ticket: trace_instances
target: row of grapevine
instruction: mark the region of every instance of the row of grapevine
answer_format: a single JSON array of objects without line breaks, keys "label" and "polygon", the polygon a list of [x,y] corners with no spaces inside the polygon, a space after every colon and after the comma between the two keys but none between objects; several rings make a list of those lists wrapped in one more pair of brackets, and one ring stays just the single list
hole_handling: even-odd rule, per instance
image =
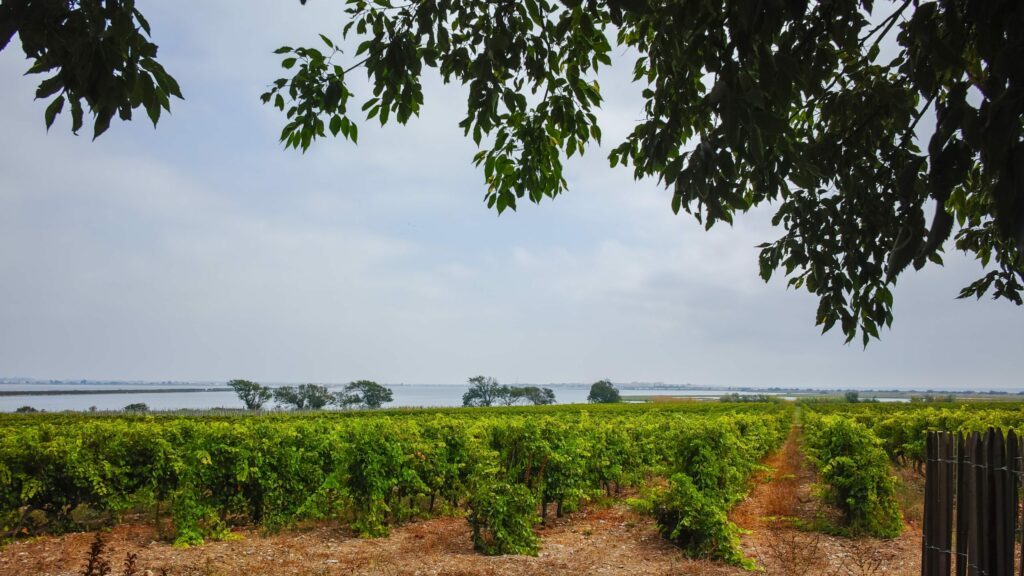
[{"label": "row of grapevine", "polygon": [[457,407],[402,407],[381,409],[370,412],[359,410],[316,410],[312,411],[282,410],[250,411],[231,409],[155,411],[142,413],[108,412],[75,412],[71,411],[27,413],[0,412],[0,427],[37,426],[41,423],[60,425],[76,425],[81,422],[115,418],[130,421],[171,421],[183,419],[200,419],[205,422],[247,420],[270,420],[289,421],[299,416],[306,420],[337,422],[352,419],[361,419],[371,416],[387,416],[393,419],[419,419],[426,417],[446,416],[466,420],[497,416],[531,416],[548,415],[558,417],[586,412],[593,415],[622,416],[630,414],[665,413],[708,415],[717,414],[754,413],[762,411],[763,403],[740,403],[690,402],[679,402],[657,403],[562,404],[535,406]]},{"label": "row of grapevine", "polygon": [[884,450],[895,463],[922,467],[925,459],[925,443],[928,431],[935,430],[955,432],[983,431],[990,427],[1021,430],[1024,426],[1024,404],[1012,402],[964,402],[960,403],[922,404],[845,404],[806,406],[817,413],[841,413],[868,427],[881,440]]},{"label": "row of grapevine", "polygon": [[803,415],[805,453],[817,469],[821,479],[827,487],[829,499],[844,512],[849,529],[855,533],[864,533],[879,537],[895,537],[901,533],[903,526],[902,517],[896,497],[896,479],[891,472],[889,459],[882,447],[882,442],[864,425],[849,417],[839,414],[819,414],[806,411]]},{"label": "row of grapevine", "polygon": [[715,419],[704,423],[690,422],[674,430],[666,460],[669,464],[665,473],[668,478],[667,488],[656,491],[651,503],[662,535],[684,550],[690,557],[707,557],[752,567],[743,557],[739,548],[739,529],[727,519],[727,512],[746,495],[748,477],[765,455],[780,445],[789,429],[792,417],[788,411],[776,411],[773,417],[737,416],[731,419]]},{"label": "row of grapevine", "polygon": [[804,403],[802,412],[805,451],[817,468],[827,490],[827,495],[845,514],[851,530],[884,537],[897,536],[903,527],[896,498],[896,479],[891,475],[890,462],[900,465],[913,465],[923,473],[927,433],[932,430],[955,431],[982,431],[991,427],[1020,430],[1024,421],[1024,404],[1012,402],[960,402],[956,403],[905,404],[859,403]]},{"label": "row of grapevine", "polygon": [[[346,415],[190,418],[176,417],[78,417],[70,415],[0,419],[0,524],[5,532],[16,531],[30,513],[45,514],[54,530],[74,529],[73,512],[82,506],[115,519],[130,509],[170,515],[179,545],[225,536],[232,523],[248,523],[274,529],[307,519],[338,518],[363,536],[379,536],[410,518],[449,513],[467,514],[477,549],[487,553],[536,553],[538,542],[532,528],[549,513],[559,513],[601,495],[616,495],[623,486],[640,486],[653,476],[669,478],[669,492],[656,503],[664,533],[692,553],[736,560],[740,557],[727,536],[736,532],[724,519],[725,511],[743,495],[746,478],[761,456],[781,441],[791,416],[785,407],[759,405],[726,410],[717,407],[666,409],[495,411],[379,413]],[[690,527],[711,517],[717,525]]]}]

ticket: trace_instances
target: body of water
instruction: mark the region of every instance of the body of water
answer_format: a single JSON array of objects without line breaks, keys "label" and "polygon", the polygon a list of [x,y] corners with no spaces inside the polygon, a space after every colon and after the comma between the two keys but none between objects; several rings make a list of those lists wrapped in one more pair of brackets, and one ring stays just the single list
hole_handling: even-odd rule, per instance
[{"label": "body of water", "polygon": [[[120,410],[129,404],[144,403],[152,410],[243,408],[236,394],[225,385],[206,383],[111,383],[9,384],[0,384],[0,392],[25,391],[47,391],[48,395],[20,395],[0,396],[0,412],[12,412],[23,405],[52,412],[69,410],[86,411],[92,408],[103,411]],[[394,400],[384,407],[453,407],[462,405],[462,397],[469,385],[419,384],[387,385],[392,390]],[[619,388],[623,396],[677,396],[704,399],[715,399],[732,391],[725,390],[679,390],[643,388]],[[555,393],[557,403],[585,403],[590,386],[570,385],[549,385]],[[340,390],[344,385],[327,385],[331,391]],[[883,401],[906,401],[898,398],[879,398]],[[88,391],[88,394],[74,394],[69,391]]]},{"label": "body of water", "polygon": [[[234,392],[223,385],[185,383],[177,384],[129,384],[125,383],[102,384],[0,384],[0,392],[23,391],[47,391],[55,394],[0,396],[0,411],[11,412],[24,405],[45,411],[88,410],[93,406],[98,410],[119,410],[132,403],[145,403],[152,410],[239,408],[244,407]],[[445,407],[462,406],[462,395],[468,390],[468,385],[417,384],[413,385],[390,385],[394,400],[385,407]],[[727,392],[721,391],[666,390],[662,389],[622,389],[623,395],[671,395],[715,398]],[[589,386],[552,385],[558,403],[585,403],[589,390]],[[344,385],[327,385],[331,391],[340,390]],[[90,391],[86,394],[59,393],[73,391]],[[177,392],[163,392],[172,389],[190,390]],[[202,391],[192,391],[198,388],[207,389]],[[158,390],[162,392],[151,392],[146,389]]]}]

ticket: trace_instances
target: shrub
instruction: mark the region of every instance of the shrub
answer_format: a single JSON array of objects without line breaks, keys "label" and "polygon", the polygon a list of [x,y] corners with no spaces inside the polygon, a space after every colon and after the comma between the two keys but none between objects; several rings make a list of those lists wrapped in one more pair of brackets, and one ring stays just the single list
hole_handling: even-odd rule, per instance
[{"label": "shrub", "polygon": [[721,560],[737,565],[752,567],[750,561],[744,558],[739,548],[739,530],[727,517],[726,511],[719,499],[698,489],[691,478],[686,473],[678,473],[671,477],[668,488],[657,497],[654,507],[654,513],[661,535],[683,550],[689,557]]},{"label": "shrub", "polygon": [[345,436],[345,446],[341,457],[343,485],[354,506],[352,510],[355,518],[351,524],[352,528],[365,537],[387,536],[389,527],[401,514],[402,496],[426,494],[429,490],[416,473],[414,463],[416,458],[409,439],[418,437],[418,428],[404,425],[401,435],[390,422],[382,420],[360,423],[352,426]]},{"label": "shrub", "polygon": [[539,548],[539,541],[532,528],[538,521],[536,509],[537,503],[534,494],[524,485],[505,482],[485,481],[477,486],[470,499],[470,510],[467,518],[471,527],[474,549],[488,555],[517,554],[536,555]]},{"label": "shrub", "polygon": [[885,538],[897,537],[903,529],[902,518],[896,497],[896,479],[891,473],[888,458],[879,439],[865,426],[849,418],[837,415],[822,416],[811,414],[805,417],[805,441],[808,455],[817,468],[822,479],[827,485],[826,496],[844,512],[849,529],[854,533],[863,533]]}]

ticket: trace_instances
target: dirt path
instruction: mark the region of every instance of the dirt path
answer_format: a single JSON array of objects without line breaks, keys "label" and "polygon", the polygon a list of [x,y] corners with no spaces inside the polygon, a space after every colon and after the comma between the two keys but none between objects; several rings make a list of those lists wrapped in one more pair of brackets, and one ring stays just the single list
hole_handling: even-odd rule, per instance
[{"label": "dirt path", "polygon": [[[739,576],[743,571],[716,563],[687,560],[679,551],[660,538],[652,521],[632,513],[626,505],[617,505],[610,508],[570,514],[541,531],[542,548],[538,557],[511,556],[487,557],[473,552],[467,521],[460,518],[441,518],[414,523],[395,529],[390,537],[372,540],[358,539],[334,527],[323,525],[307,530],[262,537],[254,532],[239,532],[240,540],[210,543],[193,549],[179,549],[156,541],[153,529],[142,525],[120,525],[106,535],[108,554],[118,576],[126,553],[138,553],[138,565],[158,576],[164,568],[169,576],[344,575],[585,575],[674,575]],[[81,573],[93,535],[73,534],[12,544],[0,550],[0,575],[36,575],[63,576]]]},{"label": "dirt path", "polygon": [[[108,558],[118,576],[127,553],[137,553],[138,576],[255,576],[267,574],[303,576],[352,575],[566,575],[659,575],[738,576],[752,573],[713,562],[689,560],[659,536],[652,520],[634,513],[623,503],[607,508],[592,508],[555,521],[540,531],[542,546],[538,557],[487,557],[473,552],[468,524],[462,518],[438,518],[409,524],[394,530],[389,538],[362,540],[330,523],[265,536],[251,530],[238,532],[239,540],[210,543],[197,548],[179,549],[158,541],[153,527],[146,525],[119,525],[106,535]],[[795,429],[781,450],[766,460],[766,470],[758,476],[750,496],[731,513],[731,519],[747,532],[741,539],[745,554],[759,562],[766,575],[833,576],[918,575],[920,531],[911,527],[902,537],[889,541],[867,539],[851,540],[795,530],[783,517],[810,520],[819,512],[811,493],[814,477],[799,453]],[[65,576],[81,574],[93,534],[72,534],[15,543],[0,549],[0,576],[16,575]]]},{"label": "dirt path", "polygon": [[917,576],[920,572],[920,550],[921,534],[919,526],[909,525],[901,537],[890,540],[867,538],[851,539],[798,530],[793,525],[799,521],[808,523],[820,516],[834,520],[841,516],[838,511],[822,504],[812,493],[816,479],[813,471],[799,450],[799,429],[794,426],[781,450],[769,457],[764,463],[768,469],[760,474],[748,498],[732,511],[729,518],[747,532],[741,539],[744,553],[756,560],[768,576],[807,576],[812,575],[835,576]]}]

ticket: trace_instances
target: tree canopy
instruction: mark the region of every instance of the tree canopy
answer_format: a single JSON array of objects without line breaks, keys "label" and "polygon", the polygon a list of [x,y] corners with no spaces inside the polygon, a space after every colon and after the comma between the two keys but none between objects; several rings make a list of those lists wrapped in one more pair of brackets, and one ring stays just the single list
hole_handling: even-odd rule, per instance
[{"label": "tree canopy", "polygon": [[343,390],[335,394],[334,402],[343,408],[356,407],[376,409],[393,400],[393,395],[391,389],[369,380],[359,380],[347,384]]},{"label": "tree canopy", "polygon": [[291,385],[274,388],[272,392],[275,401],[285,406],[289,406],[297,410],[318,410],[323,408],[334,401],[334,397],[325,386],[313,384],[302,384],[296,387]]},{"label": "tree canopy", "polygon": [[157,61],[157,45],[150,41],[150,24],[136,7],[134,0],[5,0],[0,6],[0,51],[6,48],[16,33],[27,59],[33,62],[26,73],[47,75],[36,90],[36,99],[53,98],[45,111],[45,125],[49,128],[67,104],[72,117],[72,129],[76,134],[84,124],[86,111],[92,115],[94,139],[106,131],[115,115],[124,120],[131,120],[134,111],[141,106],[155,126],[164,110],[170,110],[171,97],[183,98],[177,82]]},{"label": "tree canopy", "polygon": [[[632,70],[645,104],[634,130],[610,151],[611,166],[631,166],[635,178],[655,178],[671,191],[671,210],[688,212],[708,228],[769,202],[782,235],[760,245],[760,274],[766,281],[781,270],[791,286],[817,296],[816,322],[826,331],[838,324],[848,341],[860,334],[865,344],[892,322],[893,285],[906,268],[940,264],[948,242],[979,259],[986,273],[961,291],[960,297],[990,295],[1022,304],[1024,267],[1024,4],[1016,0],[907,0],[877,5],[871,0],[715,0],[707,2],[666,2],[651,0],[420,0],[400,4],[385,0],[346,0],[347,21],[339,24],[342,36],[358,45],[352,54],[342,53],[338,36],[321,35],[317,47],[281,47],[277,52],[290,76],[276,80],[261,98],[287,115],[281,138],[285,146],[303,150],[328,133],[356,141],[360,121],[404,123],[422,111],[424,71],[434,68],[444,80],[468,86],[466,115],[459,125],[481,148],[472,160],[484,173],[487,205],[502,213],[526,199],[537,203],[567,191],[562,162],[602,140],[596,110],[603,100],[596,73],[622,51],[635,55]],[[45,113],[48,126],[68,97],[78,130],[84,98],[100,134],[116,110],[124,118],[141,103],[154,120],[180,90],[155,63],[148,25],[130,1],[19,2],[0,6],[0,50],[17,31],[35,72],[57,72],[40,84],[39,97],[59,96]],[[113,54],[88,74],[68,54]],[[371,94],[355,95],[350,77],[356,69],[370,78]]]},{"label": "tree canopy", "polygon": [[501,391],[502,387],[496,379],[479,375],[468,379],[470,387],[463,396],[463,406],[471,406],[488,407],[494,405],[499,399],[502,393]]},{"label": "tree canopy", "polygon": [[497,401],[502,404],[508,406],[524,403],[535,405],[547,405],[555,403],[555,393],[551,388],[534,386],[503,385],[498,390]]},{"label": "tree canopy", "polygon": [[554,404],[556,399],[554,391],[550,387],[527,386],[509,386],[509,396],[517,402],[521,401],[529,403],[533,405],[547,405]]},{"label": "tree canopy", "polygon": [[233,389],[245,406],[246,410],[259,410],[272,398],[273,394],[269,387],[255,382],[242,379],[236,379],[228,382],[227,385]]},{"label": "tree canopy", "polygon": [[555,393],[551,388],[534,386],[502,385],[495,378],[480,376],[476,376],[468,379],[470,387],[463,396],[463,406],[489,407],[497,404],[508,406],[524,403],[535,405],[547,405],[555,403]]},{"label": "tree canopy", "polygon": [[618,389],[608,380],[601,380],[592,384],[587,400],[590,403],[616,403],[621,402],[621,397]]}]

